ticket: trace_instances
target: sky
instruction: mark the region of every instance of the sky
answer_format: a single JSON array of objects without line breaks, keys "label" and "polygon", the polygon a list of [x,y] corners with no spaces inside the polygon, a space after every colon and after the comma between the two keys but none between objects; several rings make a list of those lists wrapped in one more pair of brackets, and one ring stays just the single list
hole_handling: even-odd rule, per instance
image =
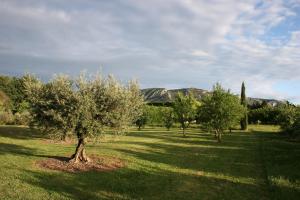
[{"label": "sky", "polygon": [[267,0],[263,1],[249,0],[95,0],[0,0],[0,74],[18,76],[28,73],[32,73],[44,80],[49,80],[55,74],[63,73],[72,76],[77,76],[80,72],[85,71],[89,74],[94,74],[98,72],[105,74],[112,74],[122,81],[133,79],[138,79],[142,88],[157,87],[170,89],[192,87],[210,90],[217,81],[236,94],[240,92],[241,83],[245,80],[247,96],[266,98],[284,99],[300,105],[300,0]]}]

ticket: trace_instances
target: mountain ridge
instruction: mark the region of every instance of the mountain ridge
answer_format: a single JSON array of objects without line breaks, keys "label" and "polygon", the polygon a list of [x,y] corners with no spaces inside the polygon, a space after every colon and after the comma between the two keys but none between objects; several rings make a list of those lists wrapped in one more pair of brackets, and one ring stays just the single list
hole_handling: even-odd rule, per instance
[{"label": "mountain ridge", "polygon": [[[144,96],[146,102],[152,104],[169,104],[173,102],[178,92],[180,92],[186,95],[191,92],[197,100],[201,100],[204,96],[212,92],[210,92],[210,91],[198,88],[192,88],[194,87],[190,88],[171,89],[161,88],[149,88],[141,89],[141,92]],[[248,103],[248,105],[261,104],[264,102],[272,106],[277,106],[275,105],[286,103],[286,101],[273,99],[258,98],[252,97],[247,97]]]}]

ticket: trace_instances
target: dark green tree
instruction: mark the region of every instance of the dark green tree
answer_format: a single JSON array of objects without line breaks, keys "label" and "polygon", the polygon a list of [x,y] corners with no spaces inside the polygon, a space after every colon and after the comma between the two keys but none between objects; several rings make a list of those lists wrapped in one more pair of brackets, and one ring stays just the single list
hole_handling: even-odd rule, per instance
[{"label": "dark green tree", "polygon": [[2,91],[8,96],[10,100],[10,104],[9,106],[12,112],[14,113],[18,112],[21,113],[25,111],[28,107],[27,103],[25,99],[25,91],[23,81],[23,77],[14,77],[4,76],[0,76],[0,90]]},{"label": "dark green tree", "polygon": [[164,125],[167,129],[167,130],[171,130],[170,129],[174,123],[175,120],[174,111],[172,107],[166,107],[162,109],[161,112],[163,117],[163,121]]},{"label": "dark green tree", "polygon": [[202,125],[206,130],[211,131],[215,133],[215,137],[217,138],[220,143],[221,137],[225,130],[228,130],[229,128],[239,124],[240,121],[245,111],[244,107],[240,103],[238,97],[223,89],[220,84],[216,84],[213,88],[212,94],[208,95],[203,98],[199,113],[200,120]]},{"label": "dark green tree", "polygon": [[245,85],[243,81],[241,89],[241,105],[244,106],[245,110],[246,110],[244,116],[241,120],[240,124],[241,126],[241,130],[247,130],[248,122],[247,104],[246,93],[245,89]]},{"label": "dark green tree", "polygon": [[173,107],[175,115],[177,119],[181,126],[182,130],[183,136],[186,136],[185,133],[186,128],[188,128],[191,122],[195,120],[196,120],[196,116],[198,108],[200,104],[195,98],[192,93],[189,93],[189,94],[185,96],[184,94],[180,93],[178,93],[175,99]]}]

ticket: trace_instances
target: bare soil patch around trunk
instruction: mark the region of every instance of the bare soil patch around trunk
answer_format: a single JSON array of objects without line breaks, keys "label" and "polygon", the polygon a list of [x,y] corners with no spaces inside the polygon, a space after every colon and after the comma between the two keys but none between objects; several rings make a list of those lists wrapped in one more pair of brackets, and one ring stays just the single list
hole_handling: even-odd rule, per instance
[{"label": "bare soil patch around trunk", "polygon": [[76,163],[70,162],[70,158],[66,157],[54,157],[37,161],[36,161],[35,165],[43,169],[47,169],[59,171],[75,173],[79,172],[96,171],[111,171],[119,169],[125,167],[125,161],[122,160],[118,158],[105,156],[91,155],[89,155],[90,161],[88,162],[80,162]]}]

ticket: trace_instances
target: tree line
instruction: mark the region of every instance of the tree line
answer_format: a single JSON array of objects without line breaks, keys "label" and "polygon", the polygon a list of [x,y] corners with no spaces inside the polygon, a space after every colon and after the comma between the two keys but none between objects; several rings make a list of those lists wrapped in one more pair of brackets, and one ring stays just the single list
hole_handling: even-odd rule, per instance
[{"label": "tree line", "polygon": [[0,76],[0,120],[4,124],[13,123],[2,116],[11,115],[15,122],[18,116],[26,116],[27,121],[23,124],[38,128],[43,132],[63,139],[72,134],[77,138],[78,142],[75,152],[71,157],[71,162],[89,162],[85,152],[85,146],[87,138],[102,134],[107,130],[113,131],[117,134],[125,132],[135,123],[141,130],[147,123],[154,126],[163,125],[169,130],[176,122],[181,127],[183,136],[186,136],[186,129],[193,124],[199,124],[202,129],[213,133],[220,143],[224,132],[238,127],[243,130],[247,130],[248,122],[253,122],[253,116],[257,115],[262,118],[261,113],[272,113],[275,122],[280,125],[283,131],[295,136],[299,136],[300,120],[299,107],[290,104],[286,104],[276,107],[267,106],[253,109],[249,109],[247,102],[245,84],[242,83],[240,98],[224,88],[218,83],[213,86],[212,92],[204,97],[200,101],[196,100],[192,93],[185,95],[179,92],[173,103],[168,106],[155,106],[147,105],[140,91],[137,81],[130,81],[126,84],[123,84],[112,76],[104,77],[97,75],[93,77],[88,77],[83,74],[74,79],[64,75],[57,76],[45,84],[35,76],[27,75],[19,78]]}]

